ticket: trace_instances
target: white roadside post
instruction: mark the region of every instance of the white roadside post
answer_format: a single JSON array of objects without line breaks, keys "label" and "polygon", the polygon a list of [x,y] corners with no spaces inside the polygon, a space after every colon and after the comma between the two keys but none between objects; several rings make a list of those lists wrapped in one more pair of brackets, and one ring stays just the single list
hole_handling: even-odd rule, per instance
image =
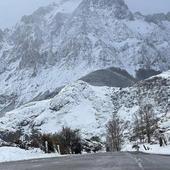
[{"label": "white roadside post", "polygon": [[60,146],[61,145],[57,145],[58,152],[61,156]]},{"label": "white roadside post", "polygon": [[25,143],[24,144],[25,138],[24,134],[23,136],[20,137],[20,139],[22,147],[24,147],[25,151],[26,150],[26,146],[24,145]]},{"label": "white roadside post", "polygon": [[47,154],[48,152],[48,141],[45,141],[45,150]]}]

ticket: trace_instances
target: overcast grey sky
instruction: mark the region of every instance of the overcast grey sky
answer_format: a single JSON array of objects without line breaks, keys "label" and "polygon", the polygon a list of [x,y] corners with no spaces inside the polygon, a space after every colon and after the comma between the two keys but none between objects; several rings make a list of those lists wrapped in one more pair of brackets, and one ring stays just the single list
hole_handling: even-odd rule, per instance
[{"label": "overcast grey sky", "polygon": [[[16,23],[23,15],[32,13],[34,10],[41,6],[47,5],[48,4],[52,2],[59,1],[57,0],[0,0],[0,28],[9,27],[10,27]],[[170,0],[125,0],[128,4],[131,10],[136,11],[140,11],[143,13],[149,13],[162,12],[166,12],[170,11]]]}]

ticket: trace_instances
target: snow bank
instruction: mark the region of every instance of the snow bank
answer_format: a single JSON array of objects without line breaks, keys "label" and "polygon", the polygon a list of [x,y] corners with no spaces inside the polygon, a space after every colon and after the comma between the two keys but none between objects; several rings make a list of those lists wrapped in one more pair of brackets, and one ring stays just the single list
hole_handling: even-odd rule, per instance
[{"label": "snow bank", "polygon": [[[144,144],[146,148],[149,148],[149,150],[145,150],[142,144],[138,146],[140,146],[140,147],[139,151],[142,152],[153,154],[157,154],[170,155],[170,145],[161,147],[160,146],[155,144],[155,145]],[[122,150],[123,151],[137,151],[134,149],[132,149],[132,144],[128,144],[124,146]]]},{"label": "snow bank", "polygon": [[7,162],[12,161],[27,160],[32,159],[43,158],[56,157],[60,155],[58,153],[48,154],[44,154],[43,151],[42,151],[38,149],[28,150],[24,150],[19,148],[13,147],[0,147],[0,162]]},{"label": "snow bank", "polygon": [[147,146],[150,147],[150,150],[146,151],[143,151],[147,153],[159,154],[163,154],[170,155],[170,145],[162,147],[161,147],[158,145],[151,145]]}]

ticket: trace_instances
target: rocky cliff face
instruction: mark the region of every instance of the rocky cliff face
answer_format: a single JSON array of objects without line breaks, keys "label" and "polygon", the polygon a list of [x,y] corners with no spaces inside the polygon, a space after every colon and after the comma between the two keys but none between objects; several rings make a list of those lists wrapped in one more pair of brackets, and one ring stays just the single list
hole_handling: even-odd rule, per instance
[{"label": "rocky cliff face", "polygon": [[[31,101],[39,96],[56,91],[57,88],[80,78],[90,72],[100,69],[111,67],[117,67],[125,70],[135,77],[136,70],[142,69],[151,69],[159,71],[164,71],[170,69],[170,61],[169,57],[170,51],[170,23],[168,19],[160,20],[157,22],[148,21],[145,16],[138,14],[132,14],[123,0],[65,0],[39,9],[29,16],[24,16],[21,20],[12,30],[8,30],[4,33],[0,33],[0,80],[1,84],[0,93],[5,98],[0,105],[1,112],[7,109],[9,103],[11,108],[16,108],[27,102]],[[10,100],[10,95],[15,96]]]}]

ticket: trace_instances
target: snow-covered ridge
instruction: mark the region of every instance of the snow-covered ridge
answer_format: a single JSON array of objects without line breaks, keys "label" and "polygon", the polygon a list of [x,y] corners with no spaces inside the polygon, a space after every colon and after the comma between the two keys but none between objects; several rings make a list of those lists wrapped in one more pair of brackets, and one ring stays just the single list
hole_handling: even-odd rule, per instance
[{"label": "snow-covered ridge", "polygon": [[29,103],[19,108],[8,113],[2,118],[0,119],[1,123],[0,124],[1,130],[5,130],[14,131],[18,128],[22,126],[23,130],[28,134],[31,133],[31,129],[37,129],[44,133],[54,133],[61,129],[62,126],[69,126],[75,128],[80,128],[85,136],[86,132],[88,134],[98,133],[100,134],[104,133],[103,128],[102,130],[103,123],[107,121],[112,112],[112,107],[111,98],[109,94],[111,93],[111,89],[107,87],[93,87],[82,81],[78,81],[65,87],[57,96],[50,100],[46,100],[42,101]]},{"label": "snow-covered ridge", "polygon": [[11,131],[15,131],[18,129],[22,129],[26,134],[30,134],[33,128],[43,133],[54,133],[61,129],[62,126],[69,126],[73,128],[79,128],[84,136],[100,135],[103,136],[105,132],[105,124],[110,118],[113,112],[117,112],[123,119],[129,121],[131,125],[133,114],[137,112],[139,108],[139,101],[145,104],[152,104],[155,114],[161,119],[160,126],[166,125],[166,128],[170,128],[168,111],[169,107],[170,91],[170,78],[160,78],[165,74],[169,74],[169,71],[158,76],[155,76],[150,79],[145,80],[138,83],[131,87],[120,89],[121,88],[105,87],[100,87],[92,86],[80,80],[70,84],[63,88],[60,93],[53,98],[48,100],[33,102],[27,104],[17,109],[7,113],[4,117],[0,119],[0,126],[2,131],[8,130]]},{"label": "snow-covered ridge", "polygon": [[158,77],[165,78],[166,79],[170,79],[170,70],[168,71],[163,73],[157,76]]}]

